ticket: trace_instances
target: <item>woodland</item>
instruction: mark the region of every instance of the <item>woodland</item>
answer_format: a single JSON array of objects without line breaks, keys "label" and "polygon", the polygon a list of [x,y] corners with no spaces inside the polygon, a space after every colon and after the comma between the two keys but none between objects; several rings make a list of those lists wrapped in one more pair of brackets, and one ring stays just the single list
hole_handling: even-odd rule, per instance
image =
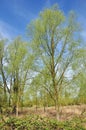
[{"label": "woodland", "polygon": [[77,17],[75,13],[72,11],[66,16],[62,10],[56,5],[55,5],[50,8],[47,8],[40,12],[39,16],[34,20],[30,22],[27,26],[26,34],[28,38],[26,40],[21,36],[16,37],[15,39],[11,40],[0,38],[0,129],[3,130],[86,130],[86,47],[83,39],[81,35],[82,29]]}]

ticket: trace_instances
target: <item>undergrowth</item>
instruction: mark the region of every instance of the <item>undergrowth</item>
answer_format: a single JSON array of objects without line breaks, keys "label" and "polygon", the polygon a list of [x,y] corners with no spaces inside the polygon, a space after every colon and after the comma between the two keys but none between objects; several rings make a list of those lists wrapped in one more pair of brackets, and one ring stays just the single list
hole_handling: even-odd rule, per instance
[{"label": "undergrowth", "polygon": [[86,130],[86,128],[84,126],[85,122],[86,124],[86,119],[80,118],[76,118],[76,117],[68,121],[58,121],[54,119],[45,118],[40,116],[30,115],[32,116],[22,117],[23,118],[10,117],[4,121],[0,121],[0,130]]}]

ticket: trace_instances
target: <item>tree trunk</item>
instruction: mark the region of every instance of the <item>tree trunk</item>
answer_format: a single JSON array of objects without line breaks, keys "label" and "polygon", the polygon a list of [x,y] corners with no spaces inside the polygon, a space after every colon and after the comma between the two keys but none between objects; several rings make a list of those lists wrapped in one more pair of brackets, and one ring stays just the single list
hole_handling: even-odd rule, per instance
[{"label": "tree trunk", "polygon": [[56,115],[56,119],[59,120],[60,120],[60,107],[59,103],[59,99],[56,95],[55,104]]},{"label": "tree trunk", "polygon": [[38,104],[37,93],[36,94],[36,110],[37,112]]},{"label": "tree trunk", "polygon": [[56,119],[59,120],[60,120],[60,109],[59,105],[56,105]]},{"label": "tree trunk", "polygon": [[18,103],[17,101],[16,108],[16,116],[18,116]]},{"label": "tree trunk", "polygon": [[44,112],[46,112],[46,105],[44,101]]}]

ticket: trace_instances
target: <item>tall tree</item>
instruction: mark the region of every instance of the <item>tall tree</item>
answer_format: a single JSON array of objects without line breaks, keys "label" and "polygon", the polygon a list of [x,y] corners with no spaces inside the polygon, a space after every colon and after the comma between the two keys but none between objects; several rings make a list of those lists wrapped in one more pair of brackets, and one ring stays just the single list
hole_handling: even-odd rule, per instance
[{"label": "tall tree", "polygon": [[45,88],[49,91],[53,98],[55,103],[56,108],[56,112],[57,112],[56,116],[59,120],[59,97],[62,86],[63,81],[66,77],[65,78],[65,73],[67,70],[71,65],[74,59],[75,53],[76,50],[79,42],[79,35],[78,31],[79,27],[76,21],[76,18],[73,12],[70,13],[68,18],[65,17],[60,9],[59,9],[56,5],[49,9],[45,9],[43,12],[41,12],[39,16],[36,20],[31,22],[32,23],[28,25],[28,35],[32,44],[32,49],[34,54],[35,52],[36,56],[38,56],[35,64],[40,67],[39,68],[38,71],[42,71],[43,68],[47,68],[46,69],[45,75],[49,75],[51,80],[49,89]]}]

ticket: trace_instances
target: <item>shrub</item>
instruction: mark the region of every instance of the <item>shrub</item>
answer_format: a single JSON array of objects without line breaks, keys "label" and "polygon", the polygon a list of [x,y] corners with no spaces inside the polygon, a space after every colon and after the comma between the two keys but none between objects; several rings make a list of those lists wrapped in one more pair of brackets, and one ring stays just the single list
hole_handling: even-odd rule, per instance
[{"label": "shrub", "polygon": [[86,130],[83,126],[83,123],[86,123],[86,119],[80,118],[75,118],[69,121],[58,122],[58,121],[54,119],[44,118],[43,118],[39,116],[30,115],[32,116],[20,118],[11,117],[4,122],[0,122],[0,130]]}]

